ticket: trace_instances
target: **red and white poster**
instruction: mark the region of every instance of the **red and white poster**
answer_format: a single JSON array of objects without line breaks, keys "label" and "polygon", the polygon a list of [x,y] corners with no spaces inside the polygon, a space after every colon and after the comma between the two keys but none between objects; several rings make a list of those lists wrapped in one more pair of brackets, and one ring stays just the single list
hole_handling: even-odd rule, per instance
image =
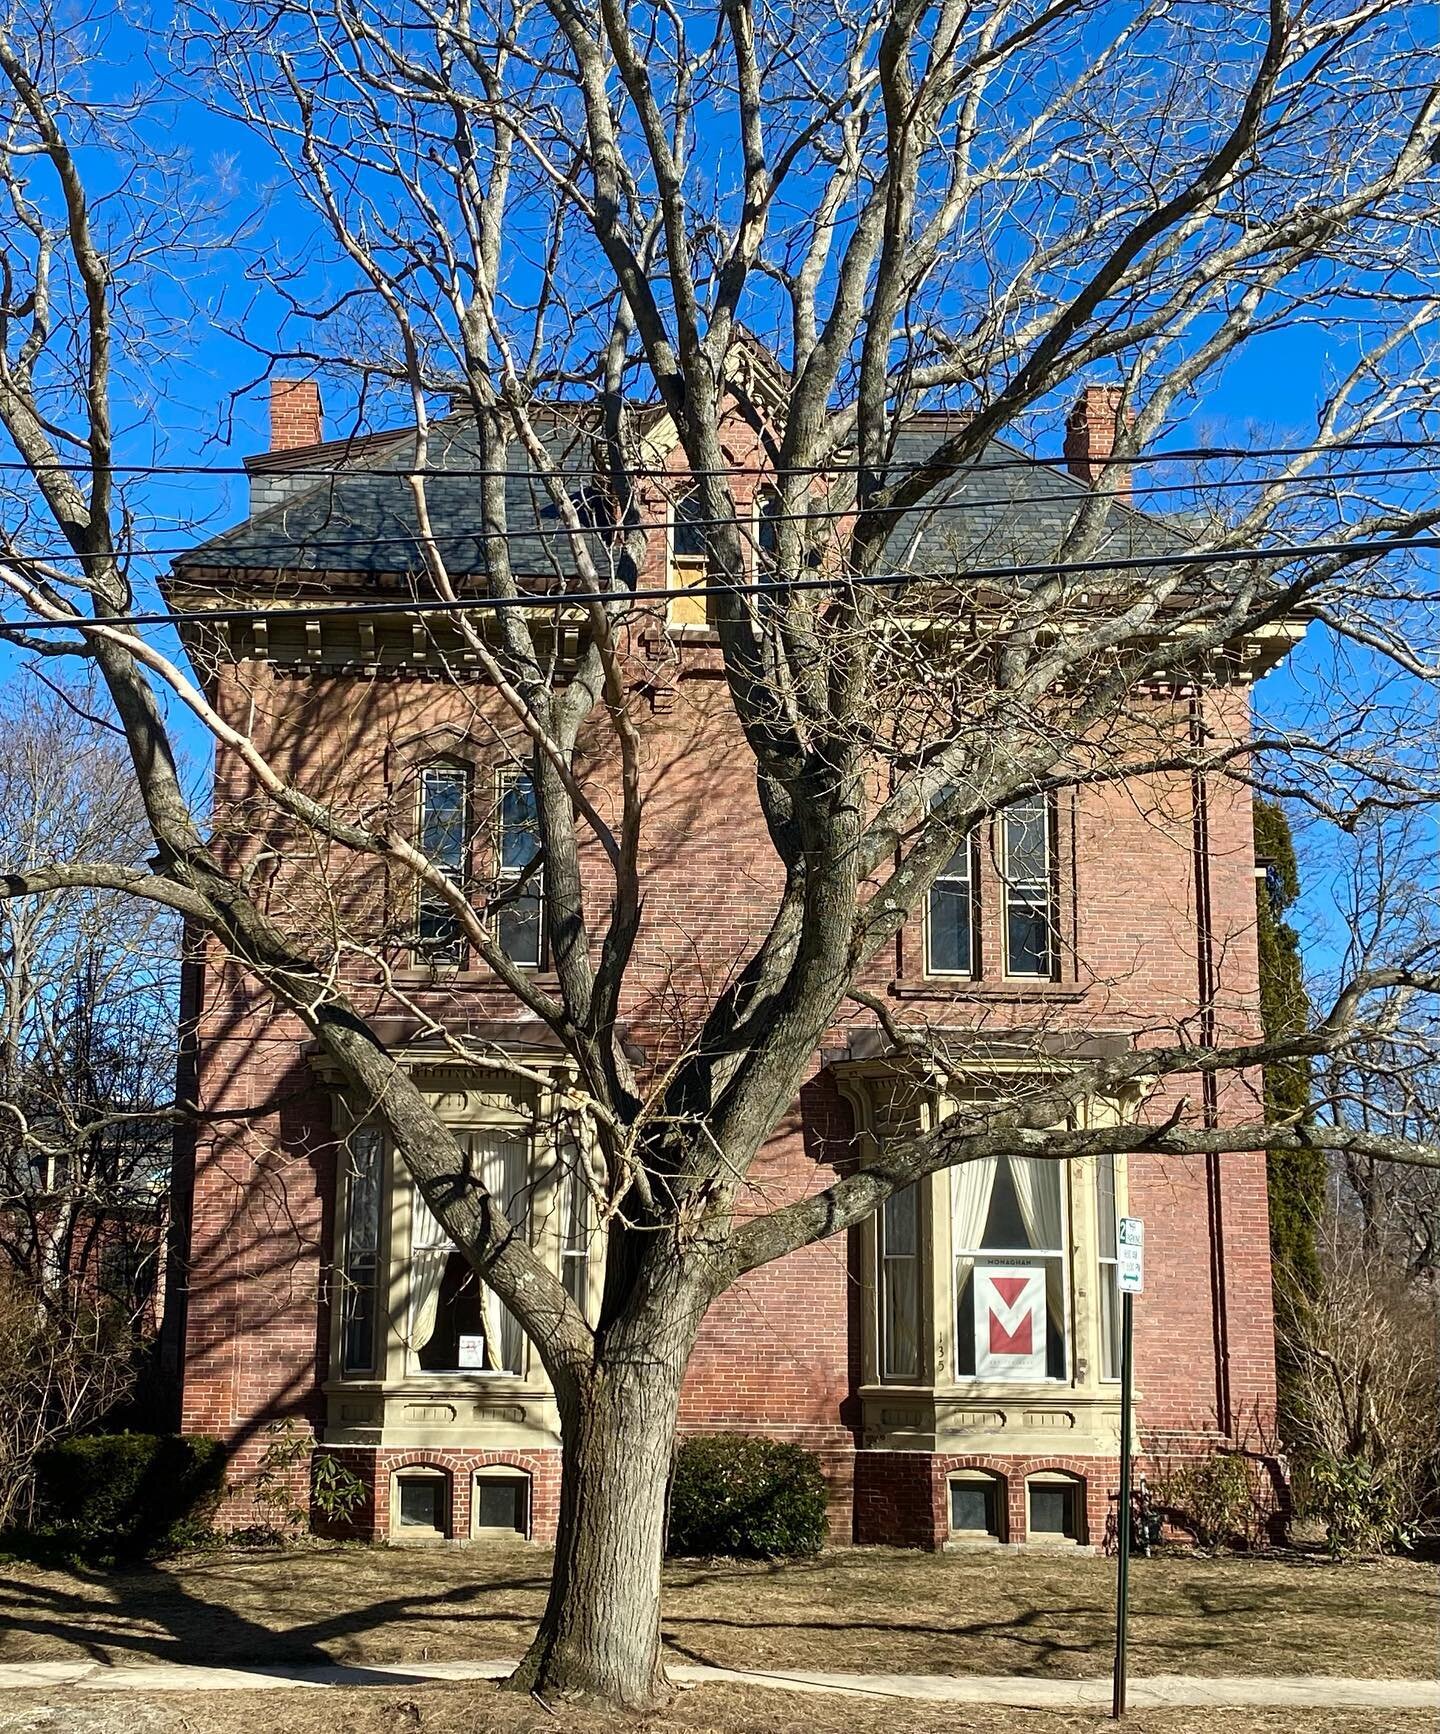
[{"label": "red and white poster", "polygon": [[1046,1378],[1046,1332],[1047,1320],[1045,1271],[1033,1268],[976,1267],[974,1273],[975,1319],[975,1377],[999,1381],[1037,1381]]}]

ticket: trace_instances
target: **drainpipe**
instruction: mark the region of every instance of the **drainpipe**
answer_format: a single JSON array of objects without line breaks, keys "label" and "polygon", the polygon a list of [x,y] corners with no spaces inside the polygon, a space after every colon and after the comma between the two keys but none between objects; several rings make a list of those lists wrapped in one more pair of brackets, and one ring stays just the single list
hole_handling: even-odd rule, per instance
[{"label": "drainpipe", "polygon": [[[1190,745],[1197,764],[1191,773],[1199,1031],[1202,1046],[1212,1050],[1216,1041],[1215,1005],[1217,990],[1211,875],[1211,856],[1207,778],[1198,761],[1208,741],[1203,692],[1197,686],[1191,693],[1189,704]],[[1205,1159],[1208,1224],[1212,1252],[1210,1269],[1216,1378],[1216,1417],[1221,1434],[1229,1440],[1233,1432],[1230,1380],[1224,1210],[1221,1157],[1211,1152]],[[1218,1129],[1218,1081],[1213,1071],[1202,1074],[1202,1120],[1206,1131]]]}]

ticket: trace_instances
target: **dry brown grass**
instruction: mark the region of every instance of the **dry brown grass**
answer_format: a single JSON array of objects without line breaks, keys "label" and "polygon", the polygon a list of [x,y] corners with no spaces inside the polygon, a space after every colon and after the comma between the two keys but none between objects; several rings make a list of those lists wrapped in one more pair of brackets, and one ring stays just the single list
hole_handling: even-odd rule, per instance
[{"label": "dry brown grass", "polygon": [[[503,1658],[520,1654],[543,1602],[549,1561],[545,1551],[518,1546],[404,1551],[327,1546],[277,1552],[200,1555],[121,1574],[9,1564],[0,1569],[0,1661],[47,1658],[224,1663]],[[673,1562],[666,1573],[665,1634],[675,1659],[732,1666],[1094,1677],[1109,1670],[1114,1566],[1101,1559],[1027,1552],[934,1556],[879,1549],[852,1549],[789,1565]],[[1181,1556],[1135,1562],[1131,1662],[1135,1676],[1173,1672],[1434,1677],[1436,1666],[1437,1577],[1433,1569],[1399,1561],[1349,1566],[1278,1558],[1203,1560]]]},{"label": "dry brown grass", "polygon": [[[255,1734],[259,1728],[266,1734],[622,1734],[637,1724],[601,1714],[559,1708],[552,1712],[484,1686],[441,1686],[424,1688],[254,1692],[249,1690],[147,1696],[70,1692],[42,1694],[0,1693],[0,1734]],[[1092,1734],[1115,1725],[1094,1712],[1046,1712],[930,1705],[891,1701],[879,1705],[847,1697],[795,1695],[734,1688],[708,1687],[681,1695],[670,1710],[639,1724],[649,1734],[893,1734]],[[1128,1734],[1333,1734],[1432,1734],[1434,1716],[1418,1712],[1178,1710],[1133,1713],[1123,1724]]]}]

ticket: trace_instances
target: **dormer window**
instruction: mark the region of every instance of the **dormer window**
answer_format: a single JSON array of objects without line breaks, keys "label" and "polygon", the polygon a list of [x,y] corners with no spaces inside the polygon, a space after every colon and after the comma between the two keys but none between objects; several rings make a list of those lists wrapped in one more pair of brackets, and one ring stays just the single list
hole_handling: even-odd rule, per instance
[{"label": "dormer window", "polygon": [[[460,766],[437,764],[422,769],[419,787],[418,846],[424,855],[455,886],[463,890],[467,874],[469,846],[470,779],[468,771]],[[415,945],[422,962],[460,965],[464,961],[465,943],[459,918],[453,907],[432,888],[420,886]]]}]

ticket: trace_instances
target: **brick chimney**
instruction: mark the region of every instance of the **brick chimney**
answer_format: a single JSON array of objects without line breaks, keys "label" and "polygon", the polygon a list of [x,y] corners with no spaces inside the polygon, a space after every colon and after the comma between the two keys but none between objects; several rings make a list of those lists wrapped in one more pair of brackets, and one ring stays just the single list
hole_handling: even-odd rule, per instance
[{"label": "brick chimney", "polygon": [[[1112,491],[1117,498],[1128,503],[1131,496],[1131,472],[1128,465],[1104,463],[1114,450],[1120,407],[1125,395],[1121,386],[1091,385],[1086,388],[1067,419],[1064,455],[1069,472],[1087,485]],[[1133,425],[1133,413],[1126,411],[1126,424]]]},{"label": "brick chimney", "polygon": [[288,450],[321,443],[323,436],[322,410],[319,386],[315,381],[273,378],[270,383],[270,451]]}]

